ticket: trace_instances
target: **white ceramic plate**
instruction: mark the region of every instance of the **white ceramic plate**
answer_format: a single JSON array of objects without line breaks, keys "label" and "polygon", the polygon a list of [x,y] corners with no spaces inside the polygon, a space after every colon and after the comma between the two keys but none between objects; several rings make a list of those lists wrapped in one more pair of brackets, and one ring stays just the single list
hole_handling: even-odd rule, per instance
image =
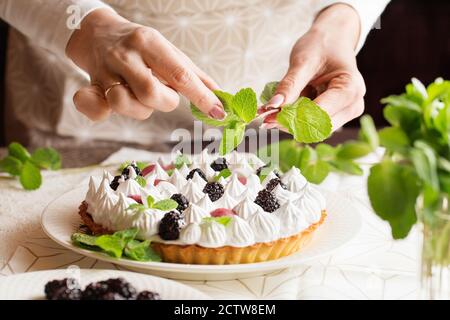
[{"label": "white ceramic plate", "polygon": [[273,271],[305,263],[305,262],[328,254],[345,244],[356,236],[361,226],[361,218],[352,205],[351,201],[341,194],[324,192],[327,202],[327,218],[322,226],[315,231],[312,241],[301,251],[290,256],[276,260],[258,263],[233,265],[192,265],[157,262],[141,262],[124,259],[116,259],[102,253],[82,249],[72,244],[71,236],[77,229],[81,223],[81,219],[78,214],[78,207],[83,200],[86,193],[86,187],[80,187],[65,194],[53,201],[43,212],[41,222],[44,230],[48,236],[61,245],[83,255],[93,258],[118,264],[129,269],[175,279],[192,280],[226,280],[263,275]]},{"label": "white ceramic plate", "polygon": [[60,269],[26,273],[0,278],[0,300],[38,300],[45,299],[44,289],[47,282],[52,280],[59,279],[58,280],[70,277],[78,279],[82,288],[86,286],[90,283],[120,277],[124,278],[136,288],[138,292],[145,290],[153,291],[159,293],[162,299],[167,300],[203,300],[210,299],[208,296],[194,289],[170,280],[148,275],[125,271],[88,269]]}]

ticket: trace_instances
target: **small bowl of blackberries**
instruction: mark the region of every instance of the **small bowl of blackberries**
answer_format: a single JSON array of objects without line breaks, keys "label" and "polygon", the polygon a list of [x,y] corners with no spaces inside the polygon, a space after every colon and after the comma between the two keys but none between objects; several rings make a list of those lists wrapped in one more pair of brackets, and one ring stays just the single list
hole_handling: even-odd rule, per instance
[{"label": "small bowl of blackberries", "polygon": [[70,278],[66,278],[61,280],[53,280],[48,282],[45,286],[45,295],[47,300],[162,300],[158,293],[151,291],[143,291],[139,292],[128,282],[122,278],[114,278],[102,281],[90,283],[82,290],[80,285],[76,279]]}]

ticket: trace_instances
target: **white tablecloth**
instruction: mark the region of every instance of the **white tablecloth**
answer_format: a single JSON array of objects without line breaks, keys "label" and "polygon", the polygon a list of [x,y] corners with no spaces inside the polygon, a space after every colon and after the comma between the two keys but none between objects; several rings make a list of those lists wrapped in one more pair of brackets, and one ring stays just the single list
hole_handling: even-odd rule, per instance
[{"label": "white tablecloth", "polygon": [[[201,290],[215,299],[414,299],[418,297],[419,285],[418,276],[420,253],[420,245],[418,233],[415,229],[406,240],[394,241],[391,236],[389,226],[378,218],[372,211],[367,197],[365,177],[347,176],[331,174],[321,186],[330,190],[339,190],[353,200],[353,204],[363,218],[363,227],[358,236],[348,244],[326,257],[315,260],[307,265],[279,271],[260,277],[227,281],[181,281],[186,284]],[[46,236],[40,226],[40,214],[49,202],[78,184],[85,183],[90,175],[101,172],[104,168],[96,168],[80,170],[75,169],[44,173],[44,183],[40,190],[32,192],[23,191],[15,180],[0,178],[0,277],[19,273],[50,269],[65,268],[76,264],[81,268],[119,269],[120,267],[76,254],[59,246]],[[142,160],[156,160],[160,155],[139,150],[125,148],[114,154],[105,161],[102,165],[116,164],[129,159]],[[368,163],[376,159],[377,155],[372,155],[361,161]],[[367,173],[368,164],[364,168]]]}]

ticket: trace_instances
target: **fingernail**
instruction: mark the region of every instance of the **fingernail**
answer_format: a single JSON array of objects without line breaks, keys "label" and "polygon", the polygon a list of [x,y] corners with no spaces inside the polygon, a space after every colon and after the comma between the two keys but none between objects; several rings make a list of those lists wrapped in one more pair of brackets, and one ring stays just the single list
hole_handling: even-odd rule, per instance
[{"label": "fingernail", "polygon": [[226,114],[222,107],[218,106],[214,106],[210,112],[209,111],[209,116],[212,118],[219,120],[223,120],[226,116]]},{"label": "fingernail", "polygon": [[269,102],[267,103],[266,108],[269,109],[274,109],[279,108],[284,101],[284,97],[282,94],[278,94],[274,96],[273,96]]},{"label": "fingernail", "polygon": [[277,128],[278,125],[275,123],[264,123],[260,125],[260,128],[269,130],[272,129]]}]

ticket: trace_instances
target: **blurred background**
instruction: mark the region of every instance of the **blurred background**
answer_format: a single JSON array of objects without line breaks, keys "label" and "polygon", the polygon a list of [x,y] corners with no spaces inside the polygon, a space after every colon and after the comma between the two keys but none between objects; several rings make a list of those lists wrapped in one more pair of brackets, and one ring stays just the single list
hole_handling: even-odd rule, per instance
[{"label": "blurred background", "polygon": [[[438,77],[450,78],[450,21],[449,17],[450,9],[450,1],[446,0],[425,1],[421,0],[393,0],[388,6],[380,20],[379,29],[372,30],[362,50],[358,56],[359,67],[365,79],[367,88],[366,103],[366,113],[372,115],[379,127],[385,124],[382,114],[381,98],[391,94],[400,93],[412,77],[416,77],[426,84]],[[8,35],[12,32],[4,22],[0,22],[0,147],[6,145],[13,140],[33,146],[36,142],[30,133],[25,134],[25,130],[20,129],[24,119],[19,120],[8,106],[5,97],[5,76],[7,56]],[[75,157],[74,165],[93,163],[100,161],[109,154],[120,147],[120,143],[107,141],[89,142],[90,152],[82,152],[60,145],[65,160],[65,166],[71,166],[71,160]],[[334,144],[355,136],[359,123],[356,119],[331,138],[330,142]],[[89,148],[75,139],[74,144],[81,148]],[[39,140],[41,144],[52,144],[51,139]],[[59,117],[59,114],[52,114],[50,105],[48,117]],[[26,121],[39,121],[39,119],[26,119]],[[32,90],[31,87],[24,90]]]}]

